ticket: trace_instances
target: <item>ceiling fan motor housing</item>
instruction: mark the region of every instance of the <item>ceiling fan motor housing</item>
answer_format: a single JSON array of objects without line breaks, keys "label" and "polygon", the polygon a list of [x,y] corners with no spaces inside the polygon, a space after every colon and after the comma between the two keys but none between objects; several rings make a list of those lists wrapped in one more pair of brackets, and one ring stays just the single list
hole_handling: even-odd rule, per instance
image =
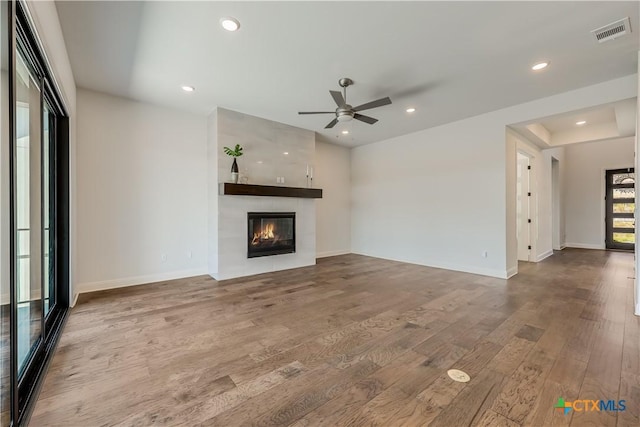
[{"label": "ceiling fan motor housing", "polygon": [[337,119],[339,122],[343,122],[352,120],[354,116],[354,112],[351,105],[346,104],[343,107],[336,109],[336,115]]}]

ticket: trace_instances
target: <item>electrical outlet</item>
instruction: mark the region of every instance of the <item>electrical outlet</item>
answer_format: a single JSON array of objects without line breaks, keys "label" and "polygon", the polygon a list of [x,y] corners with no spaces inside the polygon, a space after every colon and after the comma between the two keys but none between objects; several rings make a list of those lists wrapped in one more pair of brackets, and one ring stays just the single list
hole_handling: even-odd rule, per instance
[{"label": "electrical outlet", "polygon": [[285,177],[281,177],[281,183],[284,184],[285,182]]},{"label": "electrical outlet", "polygon": [[482,256],[485,258],[489,257],[488,256],[488,251],[483,251]]},{"label": "electrical outlet", "polygon": [[167,255],[166,254],[163,254],[161,255],[161,259],[164,263],[167,259]]}]

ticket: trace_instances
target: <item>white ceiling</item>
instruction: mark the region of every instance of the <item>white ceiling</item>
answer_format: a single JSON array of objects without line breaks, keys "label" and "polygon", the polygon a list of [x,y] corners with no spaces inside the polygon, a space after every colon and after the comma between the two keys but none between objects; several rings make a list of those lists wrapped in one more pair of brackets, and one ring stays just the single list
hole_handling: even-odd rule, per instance
[{"label": "white ceiling", "polygon": [[[637,111],[637,97],[589,108],[536,119],[525,122],[510,125],[511,128],[542,148],[547,148],[569,144],[616,139],[631,137],[635,135]],[[580,121],[587,121],[582,125],[576,125]]]},{"label": "white ceiling", "polygon": [[575,122],[584,121],[587,123],[581,126],[586,126],[599,125],[607,123],[616,123],[614,105],[608,105],[596,109],[582,112],[572,112],[558,116],[548,118],[540,122],[549,132],[554,133],[569,131],[580,126]]},{"label": "white ceiling", "polygon": [[[639,2],[189,2],[128,2],[62,1],[57,6],[77,86],[204,114],[219,106],[320,132],[327,139],[350,147],[377,141],[637,72]],[[381,121],[373,125],[354,121],[345,125],[352,133],[343,137],[344,123],[327,132],[323,129],[333,116],[298,116],[297,111],[314,110],[329,111],[335,108],[329,90],[338,90],[337,79],[350,76],[356,83],[348,91],[349,103],[355,105],[389,95],[394,104],[365,112]],[[595,42],[589,31],[629,15],[634,34],[602,45]],[[233,34],[220,28],[219,18],[230,15],[241,21],[241,29]],[[529,67],[538,60],[548,60],[552,63],[544,72],[533,73]],[[188,95],[180,89],[181,84],[196,86],[196,92]],[[418,109],[410,116],[404,111],[409,105]]]}]

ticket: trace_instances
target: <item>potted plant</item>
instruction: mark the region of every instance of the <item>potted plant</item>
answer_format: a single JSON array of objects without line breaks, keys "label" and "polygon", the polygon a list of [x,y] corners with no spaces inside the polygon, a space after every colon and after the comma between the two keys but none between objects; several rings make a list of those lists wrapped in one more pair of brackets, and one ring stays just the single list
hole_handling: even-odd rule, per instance
[{"label": "potted plant", "polygon": [[230,149],[229,147],[223,147],[226,154],[234,158],[233,163],[231,169],[231,178],[233,183],[237,183],[239,175],[238,165],[236,159],[243,155],[243,148],[238,144],[236,144],[234,149]]}]

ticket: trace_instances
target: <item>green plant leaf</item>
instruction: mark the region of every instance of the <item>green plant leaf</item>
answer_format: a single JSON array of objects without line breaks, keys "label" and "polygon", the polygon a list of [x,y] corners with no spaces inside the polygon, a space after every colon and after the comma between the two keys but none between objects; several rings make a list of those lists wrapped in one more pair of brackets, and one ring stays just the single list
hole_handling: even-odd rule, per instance
[{"label": "green plant leaf", "polygon": [[232,149],[228,147],[223,147],[224,152],[228,155],[234,157],[239,157],[243,155],[242,151],[243,149],[239,144],[235,144],[237,145]]}]

